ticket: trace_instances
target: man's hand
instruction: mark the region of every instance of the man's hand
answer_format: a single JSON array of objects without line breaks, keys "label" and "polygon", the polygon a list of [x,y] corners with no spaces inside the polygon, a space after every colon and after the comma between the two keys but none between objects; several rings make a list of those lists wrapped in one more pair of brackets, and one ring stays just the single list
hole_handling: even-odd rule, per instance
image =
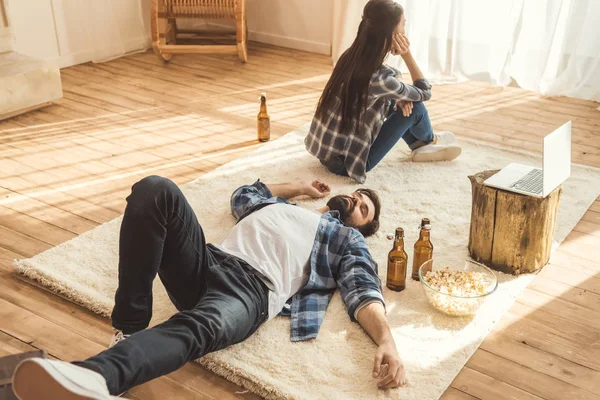
[{"label": "man's hand", "polygon": [[401,100],[396,103],[394,110],[396,110],[399,108],[401,109],[402,113],[405,117],[409,117],[411,115],[413,107],[413,103],[414,102]]},{"label": "man's hand", "polygon": [[395,343],[386,318],[383,304],[379,302],[373,302],[359,309],[356,317],[359,323],[374,341],[378,346],[374,362],[373,373],[373,377],[378,379],[377,386],[382,389],[394,388],[404,384],[406,382],[404,366],[398,354]]},{"label": "man's hand", "polygon": [[406,35],[399,33],[394,33],[392,40],[392,44],[391,51],[393,55],[398,55],[403,56],[409,52],[410,43]]},{"label": "man's hand", "polygon": [[378,348],[375,356],[373,372],[373,377],[378,378],[377,386],[381,389],[388,389],[397,387],[405,384],[406,382],[405,372],[403,364],[398,354],[394,341],[392,340],[381,344]]},{"label": "man's hand", "polygon": [[322,198],[330,194],[331,190],[327,184],[322,182],[318,180],[316,180],[311,183],[303,183],[304,189],[302,193],[312,198]]}]

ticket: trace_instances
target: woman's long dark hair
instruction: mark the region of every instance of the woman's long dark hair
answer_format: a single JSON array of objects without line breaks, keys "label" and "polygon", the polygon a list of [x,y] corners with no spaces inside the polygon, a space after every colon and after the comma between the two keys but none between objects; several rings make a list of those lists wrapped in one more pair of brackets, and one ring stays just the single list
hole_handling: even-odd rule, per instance
[{"label": "woman's long dark hair", "polygon": [[337,96],[341,101],[341,131],[347,134],[356,118],[358,126],[362,126],[366,110],[369,84],[371,77],[382,64],[387,54],[391,50],[393,34],[401,19],[403,8],[393,0],[370,0],[366,5],[363,12],[362,20],[359,26],[357,35],[352,45],[342,55],[338,61],[319,101],[315,116],[322,120],[334,106]]}]

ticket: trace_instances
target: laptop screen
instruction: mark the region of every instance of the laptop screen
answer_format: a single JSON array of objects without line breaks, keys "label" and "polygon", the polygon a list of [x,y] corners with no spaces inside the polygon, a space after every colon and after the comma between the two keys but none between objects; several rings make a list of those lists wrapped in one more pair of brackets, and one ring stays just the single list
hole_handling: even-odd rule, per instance
[{"label": "laptop screen", "polygon": [[544,138],[543,147],[543,196],[545,197],[566,180],[570,176],[571,168],[571,129],[572,123],[570,121],[565,124],[548,135]]}]

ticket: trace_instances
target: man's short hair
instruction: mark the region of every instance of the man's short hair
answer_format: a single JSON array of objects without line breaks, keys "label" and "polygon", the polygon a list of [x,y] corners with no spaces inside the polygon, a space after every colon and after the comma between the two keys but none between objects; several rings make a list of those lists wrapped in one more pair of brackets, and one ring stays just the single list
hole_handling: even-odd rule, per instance
[{"label": "man's short hair", "polygon": [[364,195],[370,198],[373,203],[375,208],[373,220],[366,224],[356,227],[357,230],[362,233],[364,237],[368,237],[374,234],[378,231],[380,225],[379,223],[379,219],[381,208],[381,202],[376,192],[370,189],[362,188],[355,191],[358,193]]}]

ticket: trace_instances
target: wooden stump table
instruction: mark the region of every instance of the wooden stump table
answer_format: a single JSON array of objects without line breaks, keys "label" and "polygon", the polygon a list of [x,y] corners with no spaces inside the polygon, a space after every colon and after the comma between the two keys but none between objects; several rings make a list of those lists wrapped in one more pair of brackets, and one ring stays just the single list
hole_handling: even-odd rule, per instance
[{"label": "wooden stump table", "polygon": [[507,273],[515,274],[535,272],[546,265],[550,256],[562,186],[544,198],[523,195],[490,187],[483,184],[486,179],[498,172],[498,170],[481,172],[469,177],[472,185],[472,210],[469,242],[468,247],[471,257],[493,269]]}]

